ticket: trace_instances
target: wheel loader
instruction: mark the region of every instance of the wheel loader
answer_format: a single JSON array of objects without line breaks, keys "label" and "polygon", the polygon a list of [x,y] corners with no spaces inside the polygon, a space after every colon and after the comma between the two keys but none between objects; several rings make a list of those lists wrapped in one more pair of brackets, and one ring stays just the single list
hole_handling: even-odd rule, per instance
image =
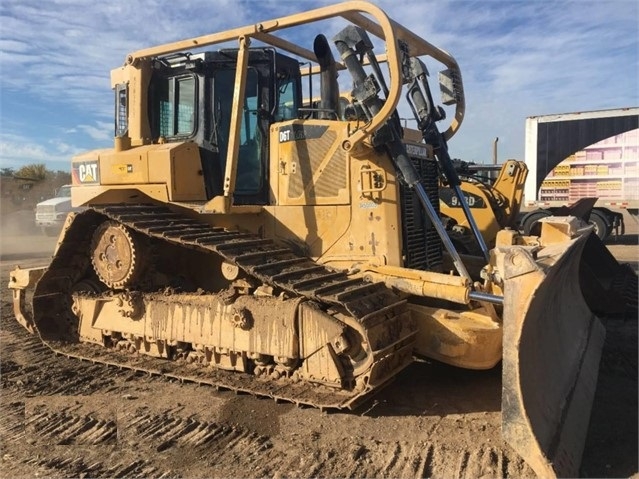
[{"label": "wheel loader", "polygon": [[[511,158],[500,165],[483,165],[454,160],[454,167],[459,175],[461,188],[485,243],[490,246],[494,246],[498,232],[504,228],[519,229],[526,236],[540,231],[539,219],[550,216],[551,212],[534,218],[534,226],[525,223],[526,218],[531,218],[538,213],[526,214],[520,226],[518,220],[522,201],[523,189],[528,171],[526,163]],[[588,237],[580,266],[579,283],[588,306],[595,313],[609,317],[637,319],[638,306],[638,276],[628,264],[619,264],[600,239],[596,227]],[[440,213],[445,222],[452,240],[460,254],[481,256],[481,252],[457,198],[444,178],[440,186]],[[597,198],[584,198],[571,205],[556,209],[555,216],[573,216],[591,224],[591,212]],[[466,257],[467,262],[473,263],[473,259]]]},{"label": "wheel loader", "polygon": [[[374,4],[353,1],[136,51],[110,73],[115,100],[114,148],[87,152],[72,158],[73,204],[88,209],[68,217],[49,267],[12,270],[10,279],[17,321],[60,354],[325,409],[355,408],[389,383],[416,357],[423,356],[462,368],[487,369],[503,362],[503,436],[541,476],[578,474],[605,331],[576,286],[582,250],[590,233],[571,218],[545,219],[540,235],[529,239],[507,230],[497,232],[495,246],[488,250],[455,178],[447,146],[464,121],[465,102],[461,71],[454,57],[393,20]],[[447,174],[481,248],[483,267],[476,271],[467,268],[439,216],[438,172]],[[419,123],[418,136],[404,136],[397,111],[400,100],[407,102]],[[426,62],[438,65],[443,107],[434,103]],[[338,76],[349,79],[350,94],[340,96]],[[320,33],[342,24],[330,41]]]}]

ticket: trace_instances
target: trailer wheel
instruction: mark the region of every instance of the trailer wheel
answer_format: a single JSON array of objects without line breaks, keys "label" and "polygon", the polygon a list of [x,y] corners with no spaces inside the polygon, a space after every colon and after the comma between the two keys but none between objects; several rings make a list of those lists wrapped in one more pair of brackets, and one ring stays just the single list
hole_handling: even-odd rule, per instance
[{"label": "trailer wheel", "polygon": [[551,216],[553,214],[547,210],[536,210],[532,212],[527,214],[522,221],[521,225],[524,235],[538,235],[541,231],[535,231],[539,228],[535,228],[539,220],[545,217]]},{"label": "trailer wheel", "polygon": [[608,237],[610,233],[610,229],[608,223],[601,213],[595,210],[590,213],[589,224],[593,225],[595,234],[603,241]]}]

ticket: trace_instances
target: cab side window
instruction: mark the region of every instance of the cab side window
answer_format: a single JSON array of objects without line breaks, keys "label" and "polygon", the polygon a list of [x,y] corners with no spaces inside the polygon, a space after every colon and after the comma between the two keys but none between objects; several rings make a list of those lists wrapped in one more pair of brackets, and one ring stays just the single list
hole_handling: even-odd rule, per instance
[{"label": "cab side window", "polygon": [[158,121],[159,135],[166,138],[179,137],[187,137],[195,134],[196,124],[196,78],[192,75],[180,77],[171,77],[159,82],[158,86],[159,106]]},{"label": "cab side window", "polygon": [[276,122],[297,119],[297,78],[289,76],[278,79],[278,105],[274,120]]},{"label": "cab side window", "polygon": [[[261,190],[264,179],[260,145],[261,139],[259,128],[259,105],[260,107],[258,72],[253,68],[249,67],[247,74],[245,96],[240,112],[241,116],[241,123],[239,152],[236,188],[236,194],[256,194]],[[230,132],[230,122],[233,105],[233,95],[235,76],[235,70],[220,70],[215,73],[214,82],[214,89],[215,141],[219,148],[220,160],[225,164],[228,151],[228,139]]]}]

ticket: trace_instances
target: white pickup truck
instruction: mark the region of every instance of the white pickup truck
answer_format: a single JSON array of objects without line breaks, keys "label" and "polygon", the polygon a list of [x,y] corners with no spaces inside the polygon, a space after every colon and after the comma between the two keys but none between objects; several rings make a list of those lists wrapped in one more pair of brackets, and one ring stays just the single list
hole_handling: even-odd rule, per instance
[{"label": "white pickup truck", "polygon": [[46,200],[41,202],[36,205],[35,221],[37,226],[42,230],[44,234],[51,236],[58,235],[69,212],[75,211],[79,211],[83,208],[73,208],[71,204],[71,185],[62,185],[56,192],[55,197]]}]

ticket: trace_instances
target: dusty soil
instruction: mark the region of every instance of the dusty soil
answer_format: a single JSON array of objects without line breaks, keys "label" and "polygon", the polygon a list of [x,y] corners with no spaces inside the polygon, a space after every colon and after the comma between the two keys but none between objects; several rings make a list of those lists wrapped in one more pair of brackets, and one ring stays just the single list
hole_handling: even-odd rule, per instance
[{"label": "dusty soil", "polygon": [[[0,476],[5,477],[487,477],[524,477],[533,473],[500,436],[501,368],[481,372],[464,371],[433,362],[416,362],[376,397],[354,412],[330,413],[179,382],[57,356],[19,326],[13,318],[9,292],[3,287],[1,294],[0,343]],[[637,395],[637,320],[606,319],[607,336],[581,473],[585,477],[627,477],[638,472]],[[56,240],[33,235],[12,238],[4,233],[0,251],[0,278],[5,282],[10,268],[18,262],[24,267],[46,264]],[[637,268],[639,257],[636,232],[608,245],[615,256]]]}]

